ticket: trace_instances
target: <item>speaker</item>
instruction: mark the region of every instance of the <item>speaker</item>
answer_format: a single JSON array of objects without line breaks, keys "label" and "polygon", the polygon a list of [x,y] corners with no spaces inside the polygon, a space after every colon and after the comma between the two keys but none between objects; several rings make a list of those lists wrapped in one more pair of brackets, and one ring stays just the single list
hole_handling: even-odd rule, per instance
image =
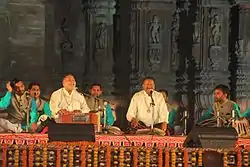
[{"label": "speaker", "polygon": [[185,140],[183,145],[184,147],[195,148],[234,148],[238,138],[238,135],[235,129],[236,128],[228,127],[229,128],[221,127],[204,127],[202,128],[194,128],[188,135]]},{"label": "speaker", "polygon": [[49,142],[56,141],[72,142],[75,141],[84,141],[95,142],[95,134],[94,125],[92,124],[72,124],[54,123],[50,122],[48,125],[48,134]]}]

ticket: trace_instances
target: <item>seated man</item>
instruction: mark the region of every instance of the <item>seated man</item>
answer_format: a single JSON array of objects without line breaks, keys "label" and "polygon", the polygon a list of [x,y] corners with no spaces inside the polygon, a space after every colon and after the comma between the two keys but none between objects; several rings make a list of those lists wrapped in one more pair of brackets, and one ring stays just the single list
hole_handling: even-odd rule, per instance
[{"label": "seated man", "polygon": [[223,85],[219,85],[215,87],[214,92],[214,102],[213,107],[209,108],[209,110],[202,115],[199,121],[199,123],[203,125],[203,126],[207,126],[216,127],[214,126],[220,127],[224,127],[231,126],[231,123],[233,119],[237,119],[241,116],[239,106],[234,102],[230,100],[229,99],[229,89],[227,86]]},{"label": "seated man", "polygon": [[167,106],[161,93],[155,91],[155,83],[154,78],[150,77],[146,77],[143,81],[143,90],[139,92],[135,93],[131,100],[129,108],[126,116],[128,121],[131,123],[131,127],[135,129],[135,130],[138,129],[148,127],[152,127],[152,124],[160,126],[160,128],[164,131],[168,130],[167,129],[168,117],[168,111]]},{"label": "seated man", "polygon": [[[95,112],[100,111],[102,115],[100,116],[103,117],[103,112],[105,106],[106,112],[106,125],[111,126],[114,124],[115,118],[112,111],[111,107],[106,101],[106,105],[105,102],[105,101],[99,97],[101,96],[103,91],[101,85],[99,84],[93,84],[89,90],[90,96],[86,96],[86,101],[90,110]],[[101,121],[103,125],[104,123],[104,117]]]},{"label": "seated man", "polygon": [[65,76],[62,82],[63,86],[63,88],[61,88],[52,93],[50,101],[50,108],[52,112],[52,117],[57,121],[58,121],[59,113],[62,114],[66,114],[70,112],[90,113],[89,112],[90,110],[83,95],[76,90],[76,83],[75,79],[73,75],[70,74]]},{"label": "seated man", "polygon": [[44,115],[51,116],[51,113],[49,105],[47,101],[43,100],[40,96],[41,91],[40,90],[40,84],[38,83],[30,83],[28,88],[31,98],[32,96],[31,107],[31,113],[30,111],[31,118],[30,122],[31,124],[31,129],[33,132],[37,130],[37,123],[40,116]]},{"label": "seated man", "polygon": [[171,135],[175,134],[177,135],[181,135],[183,132],[183,121],[181,121],[183,116],[183,107],[179,106],[176,100],[175,100],[176,102],[172,104],[169,104],[168,99],[168,91],[164,89],[160,89],[159,91],[163,96],[166,104],[168,108],[169,113],[168,120],[168,125]]},{"label": "seated man", "polygon": [[8,82],[6,86],[8,91],[5,96],[1,99],[0,106],[1,109],[6,109],[8,114],[8,120],[2,118],[0,119],[0,123],[1,131],[6,131],[20,132],[24,130],[28,131],[30,115],[30,104],[31,100],[29,94],[25,91],[25,87],[22,81],[16,79],[12,80],[14,81]]}]

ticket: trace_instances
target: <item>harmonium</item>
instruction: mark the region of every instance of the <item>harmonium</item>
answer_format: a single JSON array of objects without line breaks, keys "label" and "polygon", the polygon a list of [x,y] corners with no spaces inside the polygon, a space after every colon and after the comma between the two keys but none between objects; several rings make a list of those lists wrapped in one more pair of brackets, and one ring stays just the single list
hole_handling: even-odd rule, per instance
[{"label": "harmonium", "polygon": [[71,124],[94,124],[95,128],[96,133],[97,132],[100,132],[100,121],[99,117],[97,113],[68,113],[66,114],[59,114],[59,116],[58,123]]}]

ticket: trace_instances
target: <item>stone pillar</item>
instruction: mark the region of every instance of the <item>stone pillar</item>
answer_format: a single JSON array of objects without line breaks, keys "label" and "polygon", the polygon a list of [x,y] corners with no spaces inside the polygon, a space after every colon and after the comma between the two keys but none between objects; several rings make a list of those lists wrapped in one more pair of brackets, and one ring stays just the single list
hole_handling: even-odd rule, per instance
[{"label": "stone pillar", "polygon": [[238,68],[236,73],[237,77],[236,86],[237,89],[236,94],[236,98],[237,102],[240,106],[242,112],[246,111],[247,108],[250,107],[250,100],[249,102],[250,96],[250,66],[249,68],[250,60],[250,21],[249,23],[250,17],[250,2],[246,0],[240,0],[242,1],[238,1],[239,13],[239,32],[238,41],[236,42],[235,49],[235,55],[238,61]]},{"label": "stone pillar", "polygon": [[97,82],[102,84],[104,88],[104,94],[109,97],[113,91],[113,84],[114,80],[113,67],[114,62],[113,57],[113,16],[115,12],[115,0],[94,0],[92,1],[88,0],[84,5],[84,13],[86,17],[86,43],[85,47],[86,51],[86,64],[85,73],[83,77],[83,83],[87,83],[85,86],[94,83],[92,82]]},{"label": "stone pillar", "polygon": [[41,0],[36,1],[30,0],[24,0],[20,1],[12,0],[7,1],[7,7],[9,11],[10,15],[10,29],[9,42],[10,42],[8,62],[5,68],[8,72],[4,75],[7,77],[11,76],[20,78],[24,80],[40,80],[43,75],[44,55],[44,42],[45,20],[45,11],[44,5]]},{"label": "stone pillar", "polygon": [[210,1],[201,1],[200,8],[197,14],[197,20],[194,25],[195,29],[194,34],[194,40],[196,43],[193,48],[196,55],[196,59],[200,72],[196,76],[198,83],[196,89],[197,108],[199,109],[197,113],[198,118],[201,115],[202,111],[206,111],[213,103],[213,90],[216,85],[220,84],[224,84],[229,86],[229,78],[230,74],[228,69],[229,63],[229,58],[228,49],[229,43],[228,39],[229,33],[229,20],[230,6],[228,1],[220,0],[212,0]]},{"label": "stone pillar", "polygon": [[[5,71],[6,73],[5,64],[8,63],[9,49],[9,41],[8,41],[10,30],[10,17],[11,15],[9,11],[6,6],[7,5],[5,0],[0,0],[0,38],[0,48],[1,52],[0,61],[0,67],[1,73],[0,71],[1,79],[2,80],[3,80],[2,76],[4,76]],[[4,86],[5,88],[5,85]]]},{"label": "stone pillar", "polygon": [[[151,76],[155,77],[156,81],[156,88],[166,88],[169,90],[170,94],[174,92],[176,64],[172,63],[178,58],[178,47],[176,47],[176,39],[178,35],[178,19],[176,16],[174,21],[172,16],[175,16],[175,0],[162,0],[158,1],[152,0],[144,1],[136,0],[132,0],[131,9],[130,33],[131,57],[132,72],[131,79],[131,92],[134,92],[141,88],[141,79],[145,76]],[[170,45],[172,44],[174,48]]]}]

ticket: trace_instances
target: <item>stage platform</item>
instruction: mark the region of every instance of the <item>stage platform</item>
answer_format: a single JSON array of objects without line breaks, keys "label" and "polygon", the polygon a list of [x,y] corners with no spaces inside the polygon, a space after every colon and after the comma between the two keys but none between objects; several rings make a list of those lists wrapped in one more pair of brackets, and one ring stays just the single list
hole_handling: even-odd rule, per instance
[{"label": "stage platform", "polygon": [[27,167],[39,166],[44,167],[59,167],[63,166],[68,167],[79,167],[83,166],[94,167],[152,167],[162,167],[181,166],[186,167],[193,166],[202,167],[206,160],[208,153],[213,152],[218,153],[219,159],[223,160],[224,166],[230,167],[232,166],[237,167],[249,166],[249,153],[250,139],[240,139],[238,140],[235,148],[227,149],[204,149],[200,148],[196,149],[188,148],[183,148],[183,143],[185,139],[185,136],[173,137],[164,137],[145,135],[139,135],[135,136],[127,135],[122,136],[102,135],[96,135],[96,142],[49,142],[47,134],[34,134],[22,133],[20,134],[0,134],[0,138],[1,166],[4,167],[10,166]]},{"label": "stage platform", "polygon": [[[96,143],[101,144],[99,145],[121,146],[143,146],[150,147],[154,146],[159,147],[175,147],[182,148],[185,140],[186,136],[164,136],[164,137],[152,135],[124,135],[120,136],[114,135],[96,135]],[[48,135],[46,134],[40,134],[20,133],[4,133],[0,134],[0,144],[18,144],[22,145],[27,144],[25,145],[36,144],[43,144],[48,143]],[[236,145],[237,149],[239,147],[246,149],[250,149],[250,139],[247,139],[239,138]]]}]

